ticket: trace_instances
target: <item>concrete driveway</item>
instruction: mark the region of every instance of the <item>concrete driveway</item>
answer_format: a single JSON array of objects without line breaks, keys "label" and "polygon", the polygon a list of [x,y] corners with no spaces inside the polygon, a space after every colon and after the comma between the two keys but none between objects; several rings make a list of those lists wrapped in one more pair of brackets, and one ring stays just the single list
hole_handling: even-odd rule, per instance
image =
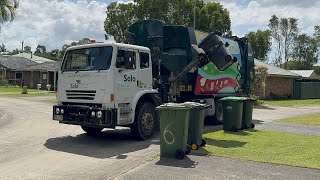
[{"label": "concrete driveway", "polygon": [[[132,139],[128,129],[106,130],[101,136],[95,137],[87,136],[78,126],[64,125],[52,120],[52,103],[35,98],[13,98],[0,96],[0,179],[112,179],[116,178],[123,179],[189,179],[193,178],[202,179],[271,179],[320,179],[320,172],[316,170],[273,165],[232,159],[191,155],[183,161],[151,159],[150,158],[159,153],[159,141],[157,137],[148,141],[136,141]],[[295,114],[320,112],[318,108],[301,109],[297,110],[278,108],[264,109],[254,110],[254,118],[258,122],[266,124],[277,117],[291,116]],[[207,131],[221,128],[221,126],[206,126]]]}]

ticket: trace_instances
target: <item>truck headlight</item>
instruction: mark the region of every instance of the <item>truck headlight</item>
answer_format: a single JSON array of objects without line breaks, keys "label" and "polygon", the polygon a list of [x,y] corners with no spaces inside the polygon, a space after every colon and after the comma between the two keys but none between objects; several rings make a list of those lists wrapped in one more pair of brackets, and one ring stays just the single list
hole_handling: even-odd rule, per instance
[{"label": "truck headlight", "polygon": [[64,113],[64,109],[61,108],[60,110],[60,114],[63,115]]},{"label": "truck headlight", "polygon": [[58,116],[60,112],[60,110],[61,109],[57,108],[56,107],[55,112]]},{"label": "truck headlight", "polygon": [[100,119],[102,118],[102,111],[98,111],[97,114],[97,118]]},{"label": "truck headlight", "polygon": [[96,115],[95,111],[92,111],[91,113],[91,117],[94,118]]}]

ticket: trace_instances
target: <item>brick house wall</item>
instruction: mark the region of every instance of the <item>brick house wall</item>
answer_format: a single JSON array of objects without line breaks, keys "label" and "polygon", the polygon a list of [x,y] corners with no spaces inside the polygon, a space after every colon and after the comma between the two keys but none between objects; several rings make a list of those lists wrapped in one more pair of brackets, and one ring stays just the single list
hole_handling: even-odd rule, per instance
[{"label": "brick house wall", "polygon": [[265,89],[265,94],[267,98],[270,94],[271,93],[273,93],[277,95],[293,95],[293,90],[295,78],[291,77],[281,77],[271,76],[267,78],[265,84],[266,84]]}]

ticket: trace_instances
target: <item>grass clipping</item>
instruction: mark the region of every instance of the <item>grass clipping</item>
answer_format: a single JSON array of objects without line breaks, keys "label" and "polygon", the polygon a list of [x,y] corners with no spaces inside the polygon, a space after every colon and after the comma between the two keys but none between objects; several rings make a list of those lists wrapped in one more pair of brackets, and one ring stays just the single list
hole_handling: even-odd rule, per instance
[{"label": "grass clipping", "polygon": [[210,154],[216,156],[263,162],[296,166],[320,169],[320,136],[316,136],[284,133],[280,132],[254,130],[242,131],[235,133],[226,133],[223,130],[204,134],[207,144],[201,151],[201,153]]}]

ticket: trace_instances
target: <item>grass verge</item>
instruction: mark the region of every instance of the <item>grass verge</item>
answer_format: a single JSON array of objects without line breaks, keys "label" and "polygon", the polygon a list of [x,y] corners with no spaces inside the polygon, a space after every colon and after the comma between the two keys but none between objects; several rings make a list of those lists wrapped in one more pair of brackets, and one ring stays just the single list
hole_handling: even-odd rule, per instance
[{"label": "grass verge", "polygon": [[280,122],[287,123],[300,124],[310,126],[320,126],[320,113],[315,113],[317,114],[310,114],[296,117],[284,119],[274,121],[276,122]]},{"label": "grass verge", "polygon": [[57,103],[58,102],[56,98],[54,99],[47,100],[49,101],[47,102],[53,103]]},{"label": "grass verge", "polygon": [[[22,88],[20,87],[0,87],[0,92],[10,92],[8,93],[12,92],[16,92],[14,93],[18,92],[22,92]],[[28,92],[45,92],[45,90],[30,89],[28,89]]]},{"label": "grass verge", "polygon": [[221,130],[214,132],[203,134],[208,144],[200,150],[200,153],[205,154],[209,154],[222,157],[234,158],[248,160],[271,163],[280,164],[303,167],[320,169],[320,136],[302,135],[278,132],[259,130],[260,131],[254,130],[242,131],[235,133],[226,133]]},{"label": "grass verge", "polygon": [[305,100],[276,100],[270,101],[268,100],[264,101],[264,104],[276,106],[289,107],[300,107],[305,106],[320,105],[320,99],[309,99]]}]

